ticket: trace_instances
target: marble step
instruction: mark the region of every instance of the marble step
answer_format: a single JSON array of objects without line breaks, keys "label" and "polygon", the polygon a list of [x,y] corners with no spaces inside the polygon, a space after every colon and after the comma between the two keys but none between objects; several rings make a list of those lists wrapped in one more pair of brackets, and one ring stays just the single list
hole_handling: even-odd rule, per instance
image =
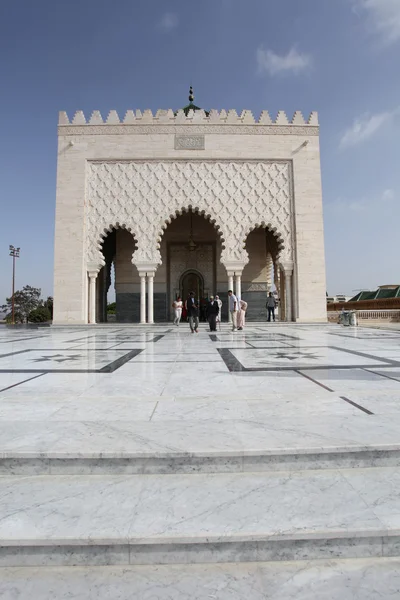
[{"label": "marble step", "polygon": [[109,452],[87,453],[66,452],[62,453],[42,452],[4,453],[0,458],[0,476],[12,475],[16,476],[27,475],[107,475],[130,474],[135,475],[178,474],[237,473],[273,472],[285,470],[314,470],[344,468],[400,467],[400,448],[383,446],[361,447],[327,448],[318,452],[313,449],[304,448],[297,451],[279,452],[275,450],[221,453],[191,453],[173,452],[154,455],[124,452],[116,453]]},{"label": "marble step", "polygon": [[[176,418],[184,413],[180,403],[166,402],[159,410],[178,411],[171,420],[149,421],[128,419],[112,420],[106,421],[103,408],[99,420],[50,420],[43,412],[39,421],[0,419],[0,474],[12,473],[23,475],[38,474],[143,473],[241,472],[269,470],[350,467],[398,466],[400,455],[400,428],[392,415],[379,415],[369,416],[358,411],[360,415],[292,415],[277,417],[269,413],[261,419],[250,418],[236,408],[227,410],[229,416],[232,410],[236,418],[211,419],[213,407],[205,406],[208,419]],[[0,417],[13,410],[22,416],[26,402],[5,400],[0,403]],[[153,403],[147,402],[146,416],[154,413]],[[65,416],[72,418],[69,411]]]},{"label": "marble step", "polygon": [[12,600],[19,598],[41,600],[85,600],[92,598],[98,600],[157,600],[236,600],[247,598],[254,600],[306,600],[311,599],[369,600],[398,598],[400,594],[400,560],[396,558],[370,558],[366,559],[329,560],[281,562],[236,563],[195,565],[141,566],[62,567],[40,568],[0,568],[0,596],[5,600]]},{"label": "marble step", "polygon": [[312,559],[334,557],[387,557],[400,555],[400,520],[398,508],[400,489],[400,467],[335,469],[316,471],[180,475],[60,476],[4,477],[0,479],[0,566],[193,563],[240,562]]}]

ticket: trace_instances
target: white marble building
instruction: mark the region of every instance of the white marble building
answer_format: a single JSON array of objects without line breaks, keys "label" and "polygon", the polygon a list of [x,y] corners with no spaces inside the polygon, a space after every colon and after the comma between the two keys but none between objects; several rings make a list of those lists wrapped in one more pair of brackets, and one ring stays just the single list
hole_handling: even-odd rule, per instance
[{"label": "white marble building", "polygon": [[231,288],[249,302],[248,318],[259,320],[265,317],[265,298],[274,283],[280,293],[283,320],[300,322],[326,322],[326,293],[318,119],[315,112],[306,121],[298,111],[290,121],[284,112],[279,112],[275,120],[264,110],[257,122],[250,111],[204,111],[195,106],[191,95],[189,105],[176,113],[169,110],[127,112],[123,120],[112,110],[105,121],[97,110],[87,121],[81,110],[70,120],[65,112],[60,112],[58,134],[57,196],[55,242],[54,319],[55,324],[84,324],[104,321],[107,292],[111,282],[111,270],[115,268],[115,286],[118,322],[149,322],[169,320],[172,300],[193,288],[200,297],[217,292],[222,296]]}]

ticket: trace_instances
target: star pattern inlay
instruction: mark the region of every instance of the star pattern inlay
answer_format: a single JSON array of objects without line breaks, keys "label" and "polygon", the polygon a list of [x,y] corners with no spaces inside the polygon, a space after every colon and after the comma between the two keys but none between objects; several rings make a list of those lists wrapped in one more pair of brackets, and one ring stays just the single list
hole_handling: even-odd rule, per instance
[{"label": "star pattern inlay", "polygon": [[47,361],[62,363],[62,362],[75,361],[80,359],[82,355],[73,355],[67,356],[60,354],[56,354],[58,355],[47,356],[43,356],[39,358],[33,359],[32,358],[32,362],[49,362]]},{"label": "star pattern inlay", "polygon": [[316,360],[319,358],[313,354],[309,354],[301,352],[277,352],[271,355],[277,358],[282,359],[293,360],[297,360],[302,357],[312,360]]}]

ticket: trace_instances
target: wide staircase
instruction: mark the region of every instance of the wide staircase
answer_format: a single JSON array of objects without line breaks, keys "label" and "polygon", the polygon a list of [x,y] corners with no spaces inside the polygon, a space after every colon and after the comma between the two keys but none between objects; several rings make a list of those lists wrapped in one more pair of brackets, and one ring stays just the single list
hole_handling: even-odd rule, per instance
[{"label": "wide staircase", "polygon": [[[345,446],[307,444],[293,446],[288,437],[286,447],[274,448],[251,443],[228,447],[223,438],[232,422],[215,432],[215,445],[207,450],[204,425],[181,434],[191,440],[187,450],[177,445],[173,434],[156,448],[160,434],[155,431],[151,445],[145,435],[141,452],[124,450],[104,436],[100,422],[92,424],[89,435],[85,423],[75,422],[70,432],[53,423],[38,423],[27,436],[21,433],[20,448],[15,450],[15,435],[20,424],[12,422],[14,450],[3,452],[1,460],[0,535],[0,598],[5,599],[119,599],[163,600],[248,598],[252,600],[307,598],[371,599],[400,597],[400,447],[373,441]],[[128,435],[133,425],[128,420],[116,428],[116,435]],[[296,424],[289,423],[282,439]],[[183,420],[180,425],[183,430],[189,425]]]}]

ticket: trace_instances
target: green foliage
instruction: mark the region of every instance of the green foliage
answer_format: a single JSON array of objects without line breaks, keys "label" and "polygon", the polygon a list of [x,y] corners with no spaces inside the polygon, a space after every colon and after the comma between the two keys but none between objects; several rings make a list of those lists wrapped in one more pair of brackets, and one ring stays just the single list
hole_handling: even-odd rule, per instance
[{"label": "green foliage", "polygon": [[53,318],[53,297],[50,297],[50,296],[43,302],[43,306],[47,308],[49,310],[51,317],[52,320]]},{"label": "green foliage", "polygon": [[[14,294],[15,320],[16,323],[20,323],[27,322],[29,313],[41,304],[40,297],[41,293],[41,289],[27,285],[21,290],[16,291]],[[12,316],[12,297],[6,299],[6,304],[1,306],[2,310],[7,312],[6,317],[6,322],[11,322]]]},{"label": "green foliage", "polygon": [[107,306],[107,314],[116,314],[116,302],[112,302],[114,303],[109,303]]},{"label": "green foliage", "polygon": [[[22,314],[17,311],[15,311],[15,315],[14,317],[15,323],[24,323],[24,318]],[[5,316],[5,320],[7,324],[11,324],[12,322],[12,314],[11,312]],[[5,308],[3,307],[2,307],[3,309]]]},{"label": "green foliage", "polygon": [[28,321],[34,323],[41,323],[46,322],[51,320],[51,313],[49,309],[45,306],[43,305],[44,306],[39,306],[31,311],[28,316]]}]

